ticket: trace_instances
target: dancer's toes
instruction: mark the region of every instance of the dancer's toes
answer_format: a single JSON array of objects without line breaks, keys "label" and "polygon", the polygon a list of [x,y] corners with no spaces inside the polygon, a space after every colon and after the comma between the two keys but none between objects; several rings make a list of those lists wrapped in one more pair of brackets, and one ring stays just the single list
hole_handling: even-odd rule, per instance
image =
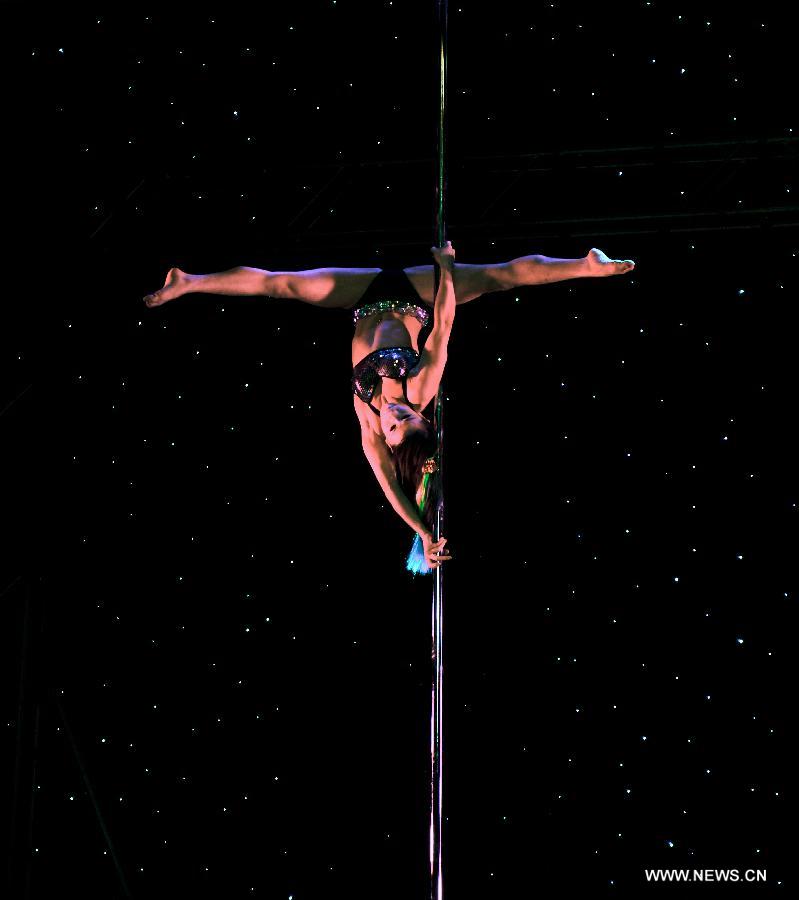
[{"label": "dancer's toes", "polygon": [[145,303],[148,307],[154,307],[160,305],[181,295],[186,292],[185,287],[189,280],[189,275],[176,267],[171,267],[168,272],[163,287],[156,292],[146,295],[143,299]]},{"label": "dancer's toes", "polygon": [[610,259],[604,252],[597,248],[591,248],[586,258],[589,272],[590,275],[606,276],[609,275],[622,274],[634,270],[635,266],[634,261],[630,259],[624,260],[618,260]]}]

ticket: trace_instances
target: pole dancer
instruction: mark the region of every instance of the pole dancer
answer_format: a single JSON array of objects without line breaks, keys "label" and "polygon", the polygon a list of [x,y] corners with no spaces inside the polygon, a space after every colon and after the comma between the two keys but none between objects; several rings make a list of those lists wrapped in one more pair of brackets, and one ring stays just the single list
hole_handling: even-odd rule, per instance
[{"label": "pole dancer", "polygon": [[435,400],[447,360],[447,350],[456,308],[483,295],[576,278],[602,277],[627,273],[634,269],[634,261],[611,259],[595,247],[584,258],[562,259],[533,254],[494,264],[457,263],[450,241],[443,246],[430,248],[441,271],[440,285],[434,298],[434,265],[422,265],[403,268],[345,268],[327,267],[297,271],[272,271],[243,265],[213,274],[190,274],[176,267],[170,268],[162,288],[142,298],[150,309],[191,293],[270,297],[301,301],[319,308],[352,310],[354,326],[352,345],[352,384],[354,409],[360,425],[362,449],[385,496],[401,519],[414,531],[422,551],[413,563],[413,550],[407,567],[412,571],[429,573],[453,557],[445,547],[447,538],[434,539],[434,521],[442,484],[435,468],[436,438],[430,407]]}]

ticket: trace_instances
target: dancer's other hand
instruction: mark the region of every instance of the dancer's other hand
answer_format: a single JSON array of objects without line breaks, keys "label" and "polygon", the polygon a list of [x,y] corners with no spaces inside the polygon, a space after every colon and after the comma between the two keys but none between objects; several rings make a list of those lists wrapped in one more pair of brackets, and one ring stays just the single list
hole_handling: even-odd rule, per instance
[{"label": "dancer's other hand", "polygon": [[441,269],[450,271],[453,269],[455,258],[455,251],[450,241],[447,241],[445,247],[431,247],[432,253]]},{"label": "dancer's other hand", "polygon": [[438,568],[444,560],[448,560],[452,558],[444,547],[448,539],[443,537],[438,541],[434,541],[434,536],[431,531],[421,535],[425,558],[427,565],[433,568]]}]

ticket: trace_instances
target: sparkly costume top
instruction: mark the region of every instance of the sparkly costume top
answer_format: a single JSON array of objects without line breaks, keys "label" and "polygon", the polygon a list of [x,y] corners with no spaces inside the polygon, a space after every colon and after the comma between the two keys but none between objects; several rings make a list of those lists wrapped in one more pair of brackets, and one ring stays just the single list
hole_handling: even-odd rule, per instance
[{"label": "sparkly costume top", "polygon": [[354,367],[352,378],[352,390],[362,400],[379,416],[381,412],[372,405],[371,400],[378,382],[383,377],[402,379],[403,396],[410,407],[411,404],[407,396],[407,373],[418,364],[419,354],[411,347],[382,347],[369,354]]},{"label": "sparkly costume top", "polygon": [[410,302],[406,299],[387,299],[359,306],[353,312],[353,324],[366,317],[391,310],[407,315],[412,315],[424,326],[429,322],[430,311],[421,304]]},{"label": "sparkly costume top", "polygon": [[[366,317],[390,311],[413,316],[425,327],[432,325],[432,310],[421,303],[419,295],[404,270],[400,268],[384,268],[370,283],[361,299],[353,310],[353,324],[357,326],[358,322]],[[370,403],[380,378],[402,379],[404,397],[410,407],[406,387],[407,373],[418,364],[419,354],[412,346],[381,347],[368,355],[353,368],[352,389],[376,414],[381,413]],[[423,330],[420,335],[420,343],[425,335]],[[373,300],[372,297],[385,298]]]}]

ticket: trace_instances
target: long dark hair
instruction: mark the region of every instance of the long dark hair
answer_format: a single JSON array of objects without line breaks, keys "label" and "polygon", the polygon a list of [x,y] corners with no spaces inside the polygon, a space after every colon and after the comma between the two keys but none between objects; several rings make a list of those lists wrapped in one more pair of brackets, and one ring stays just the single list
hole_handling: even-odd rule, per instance
[{"label": "long dark hair", "polygon": [[[400,443],[391,448],[396,474],[402,490],[414,505],[418,506],[416,502],[416,494],[423,478],[423,465],[426,459],[436,456],[437,446],[435,426],[424,418],[425,427],[411,430]],[[420,517],[430,531],[434,531],[437,510],[440,504],[442,494],[440,470],[430,474],[427,496],[423,511],[420,511]]]}]

